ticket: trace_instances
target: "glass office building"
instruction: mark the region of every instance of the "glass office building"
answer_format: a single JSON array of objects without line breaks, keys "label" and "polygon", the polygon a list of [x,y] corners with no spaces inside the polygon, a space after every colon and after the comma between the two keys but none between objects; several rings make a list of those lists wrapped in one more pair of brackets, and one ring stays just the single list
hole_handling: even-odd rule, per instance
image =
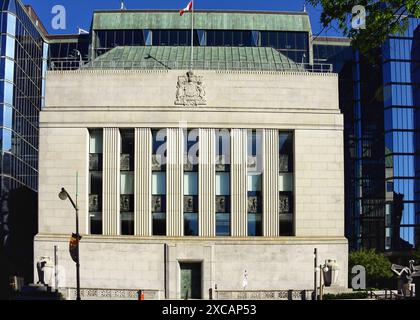
[{"label": "glass office building", "polygon": [[414,30],[420,25],[420,19],[409,19],[408,30],[403,34],[391,35],[382,49],[382,60],[384,109],[385,179],[385,250],[395,250],[409,248],[416,246],[415,239],[415,230],[419,226],[416,222],[416,209],[419,205],[420,198],[416,194],[415,186],[416,182],[415,166],[418,155],[416,155],[415,136],[420,124],[415,119],[415,114],[420,105],[416,104],[413,98],[413,92],[420,84],[411,73],[411,68],[420,58],[412,54]]},{"label": "glass office building", "polygon": [[344,129],[346,197],[345,201],[346,215],[346,234],[351,249],[368,248],[391,252],[404,251],[415,248],[418,244],[418,232],[419,220],[418,216],[419,200],[418,166],[419,160],[417,131],[420,123],[417,111],[419,107],[418,96],[419,79],[418,75],[419,51],[414,35],[418,33],[419,19],[409,19],[409,29],[403,34],[390,36],[382,48],[376,50],[374,55],[379,58],[376,62],[372,62],[351,48],[337,42],[334,38],[316,39],[313,45],[314,61],[332,63],[335,71],[339,73],[340,107],[344,115],[345,123]]},{"label": "glass office building", "polygon": [[44,78],[46,70],[48,47],[44,40],[40,24],[34,18],[31,9],[24,6],[19,0],[5,0],[0,2],[1,37],[0,48],[0,191],[1,210],[0,215],[0,247],[3,263],[9,263],[0,267],[3,276],[9,269],[13,271],[14,275],[23,276],[28,279],[32,278],[33,237],[37,229],[38,154],[39,113],[43,105],[44,87]]}]

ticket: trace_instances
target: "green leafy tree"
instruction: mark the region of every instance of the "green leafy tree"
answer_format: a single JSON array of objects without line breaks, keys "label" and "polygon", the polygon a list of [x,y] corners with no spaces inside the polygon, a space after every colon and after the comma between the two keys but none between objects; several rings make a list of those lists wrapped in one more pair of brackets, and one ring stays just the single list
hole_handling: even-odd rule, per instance
[{"label": "green leafy tree", "polygon": [[413,252],[413,258],[417,264],[420,263],[420,249],[417,249],[417,250]]},{"label": "green leafy tree", "polygon": [[364,266],[366,270],[366,278],[367,286],[376,288],[387,287],[393,277],[393,274],[391,270],[391,263],[385,255],[377,252],[373,249],[368,250],[364,249],[360,249],[362,250],[350,252],[349,257],[349,270],[350,274],[349,279],[353,278],[352,277],[351,270],[353,266],[358,265]]},{"label": "green leafy tree", "polygon": [[[314,7],[321,6],[323,10],[321,15],[321,19],[324,29],[330,26],[335,22],[343,32],[343,35],[352,38],[352,44],[368,57],[371,51],[383,44],[389,34],[394,34],[404,32],[408,26],[408,17],[420,17],[420,0],[389,0],[385,1],[373,0],[306,0]],[[355,5],[360,5],[364,6],[366,14],[366,29],[355,29],[351,28],[352,10]]]}]

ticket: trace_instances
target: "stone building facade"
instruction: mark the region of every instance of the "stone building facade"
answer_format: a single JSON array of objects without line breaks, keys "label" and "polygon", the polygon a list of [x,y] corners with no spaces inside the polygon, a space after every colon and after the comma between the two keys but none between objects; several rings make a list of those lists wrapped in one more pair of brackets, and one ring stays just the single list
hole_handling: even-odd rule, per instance
[{"label": "stone building facade", "polygon": [[[99,294],[110,297],[110,292],[145,289],[152,298],[208,298],[209,289],[262,291],[269,290],[312,290],[314,281],[313,250],[317,247],[321,263],[327,259],[336,259],[340,269],[337,287],[347,287],[347,241],[344,236],[343,120],[338,105],[338,82],[336,74],[299,71],[271,71],[194,70],[195,80],[188,82],[187,70],[129,70],[83,68],[72,71],[48,71],[46,82],[46,105],[40,116],[40,143],[39,232],[35,239],[35,258],[53,256],[53,246],[58,244],[59,287],[75,288],[75,266],[68,253],[68,240],[75,227],[74,211],[70,204],[57,198],[62,186],[74,197],[77,191],[82,239],[80,244],[81,286],[86,297]],[[186,146],[191,144],[183,136],[192,129],[198,129],[195,139],[198,149],[198,164],[189,166],[184,162]],[[164,128],[167,163],[159,169],[155,162],[155,131]],[[230,163],[219,163],[218,132],[224,128],[228,133]],[[94,192],[94,172],[99,168],[102,189]],[[126,151],[126,133],[131,133],[132,152]],[[257,173],[251,172],[255,160],[259,163]],[[290,146],[283,150],[286,136]],[[95,148],[101,148],[101,156],[96,155]],[[259,144],[261,152],[254,152],[255,146]],[[131,197],[124,197],[126,187]],[[182,97],[189,99],[191,103],[182,102]],[[122,171],[130,167],[131,175]],[[76,171],[78,175],[78,186],[76,191]],[[163,180],[158,171],[164,171]]]}]

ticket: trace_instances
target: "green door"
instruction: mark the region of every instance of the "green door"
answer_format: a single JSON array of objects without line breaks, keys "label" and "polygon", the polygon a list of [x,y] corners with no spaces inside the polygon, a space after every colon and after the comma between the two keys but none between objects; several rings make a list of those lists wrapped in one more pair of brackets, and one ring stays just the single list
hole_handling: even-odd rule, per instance
[{"label": "green door", "polygon": [[201,263],[180,263],[181,275],[181,279],[180,283],[181,287],[180,289],[181,295],[180,299],[201,299]]}]

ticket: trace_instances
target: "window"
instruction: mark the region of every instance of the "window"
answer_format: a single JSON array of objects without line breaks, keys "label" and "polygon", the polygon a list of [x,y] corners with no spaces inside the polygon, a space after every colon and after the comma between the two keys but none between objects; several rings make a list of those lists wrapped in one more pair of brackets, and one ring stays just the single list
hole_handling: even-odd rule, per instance
[{"label": "window", "polygon": [[93,129],[89,131],[90,138],[89,136],[89,206],[90,228],[90,234],[102,234],[102,164],[103,142],[103,133],[102,129]]},{"label": "window", "polygon": [[279,201],[278,209],[279,207],[280,232],[280,236],[294,236],[294,194],[293,153],[293,132],[285,132],[281,131],[279,135]]},{"label": "window", "polygon": [[248,207],[248,236],[262,236],[262,172],[259,168],[261,154],[262,144],[262,131],[258,130],[248,130],[247,139],[248,160],[247,163],[248,172],[247,183]]},{"label": "window", "polygon": [[134,235],[134,130],[120,130],[121,142],[120,169],[120,217],[121,235]]},{"label": "window", "polygon": [[230,131],[225,129],[216,131],[216,172],[215,182],[216,194],[216,236],[230,236],[231,232],[231,218],[230,216],[231,208],[230,199],[231,201],[230,180]]},{"label": "window", "polygon": [[198,169],[196,155],[197,157],[198,143],[198,129],[187,130],[184,145],[184,236],[198,236]]},{"label": "window", "polygon": [[166,165],[164,164],[163,157],[165,156],[166,142],[166,130],[153,130],[152,133],[152,234],[155,236],[166,236]]}]

